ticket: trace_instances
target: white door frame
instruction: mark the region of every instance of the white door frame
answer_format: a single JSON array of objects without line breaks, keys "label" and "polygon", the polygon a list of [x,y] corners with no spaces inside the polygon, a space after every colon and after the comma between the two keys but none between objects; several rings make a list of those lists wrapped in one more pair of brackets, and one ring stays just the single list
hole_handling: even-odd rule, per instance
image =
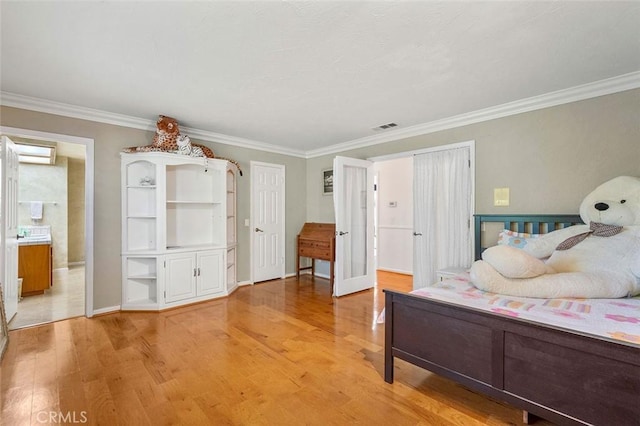
[{"label": "white door frame", "polygon": [[[374,162],[385,161],[399,158],[412,157],[416,155],[432,152],[443,151],[467,147],[469,148],[471,165],[470,163],[471,172],[471,215],[473,216],[475,212],[475,140],[471,140],[461,142],[414,150],[367,158],[367,160]],[[475,232],[474,228],[475,224],[472,219],[470,226],[471,238],[471,248],[474,249]],[[375,259],[377,268],[377,256]],[[378,229],[376,229],[375,231],[377,236]]]},{"label": "white door frame", "polygon": [[284,165],[278,164],[255,161],[250,161],[250,213],[249,225],[250,251],[250,280],[251,284],[255,283],[255,264],[257,251],[255,247],[253,235],[253,230],[255,226],[253,213],[256,201],[255,187],[253,179],[256,175],[255,168],[259,166],[276,168],[281,170],[285,180],[282,187],[283,193],[280,202],[279,210],[282,212],[281,226],[279,232],[279,237],[280,245],[279,249],[283,259],[281,265],[280,276],[284,279],[286,272],[286,247],[285,243],[286,217],[286,169]]},{"label": "white door frame", "polygon": [[4,135],[45,141],[54,141],[84,145],[86,158],[85,159],[85,313],[86,317],[92,317],[94,314],[94,307],[93,298],[94,290],[93,286],[94,266],[94,161],[94,139],[25,129],[19,128],[0,126],[0,133]]}]

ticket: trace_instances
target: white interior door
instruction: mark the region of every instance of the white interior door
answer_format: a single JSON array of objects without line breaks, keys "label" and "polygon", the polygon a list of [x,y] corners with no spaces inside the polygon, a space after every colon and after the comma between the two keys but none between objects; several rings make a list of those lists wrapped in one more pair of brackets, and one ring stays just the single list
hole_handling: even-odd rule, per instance
[{"label": "white interior door", "polygon": [[464,144],[449,148],[444,148],[414,155],[414,263],[413,288],[417,289],[431,285],[436,282],[436,270],[444,268],[467,268],[471,265],[473,243],[471,226],[473,214],[473,191],[472,145]]},{"label": "white interior door", "polygon": [[2,257],[0,261],[2,265],[0,277],[2,281],[4,297],[4,303],[7,321],[10,321],[17,312],[18,298],[18,246],[17,242],[18,226],[18,182],[19,160],[13,143],[7,136],[2,136],[1,162],[2,188],[0,213],[2,217]]},{"label": "white interior door", "polygon": [[251,162],[251,197],[252,269],[252,282],[258,282],[285,277],[285,169],[283,165],[254,162]]},{"label": "white interior door", "polygon": [[334,182],[333,194],[336,223],[336,256],[334,286],[334,296],[340,296],[371,288],[375,286],[374,237],[374,205],[373,162],[337,156],[334,160]]}]

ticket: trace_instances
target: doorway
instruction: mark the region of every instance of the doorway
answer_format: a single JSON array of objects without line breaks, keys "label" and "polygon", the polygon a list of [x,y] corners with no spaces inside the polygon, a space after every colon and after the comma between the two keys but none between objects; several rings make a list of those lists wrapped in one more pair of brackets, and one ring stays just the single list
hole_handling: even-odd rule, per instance
[{"label": "doorway", "polygon": [[[27,236],[19,240],[18,278],[22,280],[21,296],[16,315],[9,324],[10,330],[85,315],[84,289],[85,242],[84,219],[85,194],[84,179],[86,157],[85,146],[52,141],[55,145],[55,159],[52,164],[34,164],[21,162],[19,170],[18,213],[19,234]],[[38,141],[13,137],[16,146],[37,146]],[[34,203],[41,203],[41,219],[33,219],[32,214]],[[50,272],[46,278],[39,270],[47,258]],[[38,232],[50,238],[43,241],[30,242]],[[36,280],[49,283],[46,290]]]},{"label": "doorway", "polygon": [[[53,286],[41,294],[37,291],[27,291],[18,304],[18,313],[9,324],[10,330],[82,315],[93,316],[93,157],[94,143],[92,139],[13,128],[1,127],[0,132],[18,143],[45,144],[56,145],[57,157],[54,165],[21,165],[18,207],[22,235],[28,235],[33,232],[44,232],[49,229],[53,252],[50,261]],[[42,211],[41,219],[33,215],[34,205]]]},{"label": "doorway", "polygon": [[376,246],[376,270],[413,276],[413,155],[399,158],[374,162],[374,169],[376,184],[376,189],[374,197],[375,211],[375,230],[374,239]]},{"label": "doorway", "polygon": [[[376,175],[376,190],[375,195],[376,215],[374,235],[376,247],[376,269],[414,276],[414,288],[432,284],[435,280],[433,276],[438,268],[460,266],[456,262],[468,263],[459,253],[471,252],[473,245],[472,214],[473,216],[475,145],[474,141],[470,141],[372,158]],[[437,175],[425,175],[425,168],[421,167],[416,173],[415,158],[431,157],[432,161],[426,169],[431,170],[443,168],[441,175],[448,176],[454,175],[454,163],[463,163],[468,170],[465,174],[466,189],[455,185],[449,190],[437,190],[425,188],[424,182],[435,179]],[[441,224],[434,227],[436,217],[445,218],[448,223],[450,218],[455,217],[459,219],[463,214],[466,218],[453,228],[465,228],[462,233],[455,232],[444,238],[439,235],[430,235],[434,229],[441,230],[447,228]],[[461,249],[455,248],[448,250],[436,249],[430,246],[423,247],[425,241],[430,243],[438,239],[446,246],[465,245]],[[431,197],[441,209],[437,211],[428,210],[421,202]],[[466,151],[466,159],[452,162],[446,157],[458,151]],[[458,238],[458,234],[466,234],[468,238],[460,238],[457,244],[448,243],[447,239]],[[464,193],[464,197],[450,197],[452,193],[459,194]],[[450,202],[461,208],[451,207]],[[425,238],[424,233],[430,234],[429,238]],[[423,195],[415,195],[417,190]],[[424,262],[427,257],[431,262]],[[433,192],[431,196],[424,195]]]}]

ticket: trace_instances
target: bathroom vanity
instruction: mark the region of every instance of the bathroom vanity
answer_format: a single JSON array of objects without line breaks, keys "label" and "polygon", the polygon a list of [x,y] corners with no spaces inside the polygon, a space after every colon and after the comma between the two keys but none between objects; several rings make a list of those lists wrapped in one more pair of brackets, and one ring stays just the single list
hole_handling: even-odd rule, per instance
[{"label": "bathroom vanity", "polygon": [[53,285],[53,248],[52,244],[50,226],[35,226],[21,227],[24,231],[24,236],[19,237],[18,266],[18,277],[22,279],[22,289],[21,296],[28,296],[42,294]]},{"label": "bathroom vanity", "polygon": [[46,243],[28,244],[19,244],[18,276],[23,279],[21,296],[27,296],[41,294],[46,290],[50,288],[52,284],[52,256],[53,252],[51,243]]}]

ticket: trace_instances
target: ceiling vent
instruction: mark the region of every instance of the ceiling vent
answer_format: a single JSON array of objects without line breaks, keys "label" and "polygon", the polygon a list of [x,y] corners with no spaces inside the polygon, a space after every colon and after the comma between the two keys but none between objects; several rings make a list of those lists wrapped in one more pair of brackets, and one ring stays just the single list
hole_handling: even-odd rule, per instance
[{"label": "ceiling vent", "polygon": [[399,126],[397,124],[392,122],[393,123],[389,123],[378,126],[373,128],[374,131],[378,131],[385,130]]}]

